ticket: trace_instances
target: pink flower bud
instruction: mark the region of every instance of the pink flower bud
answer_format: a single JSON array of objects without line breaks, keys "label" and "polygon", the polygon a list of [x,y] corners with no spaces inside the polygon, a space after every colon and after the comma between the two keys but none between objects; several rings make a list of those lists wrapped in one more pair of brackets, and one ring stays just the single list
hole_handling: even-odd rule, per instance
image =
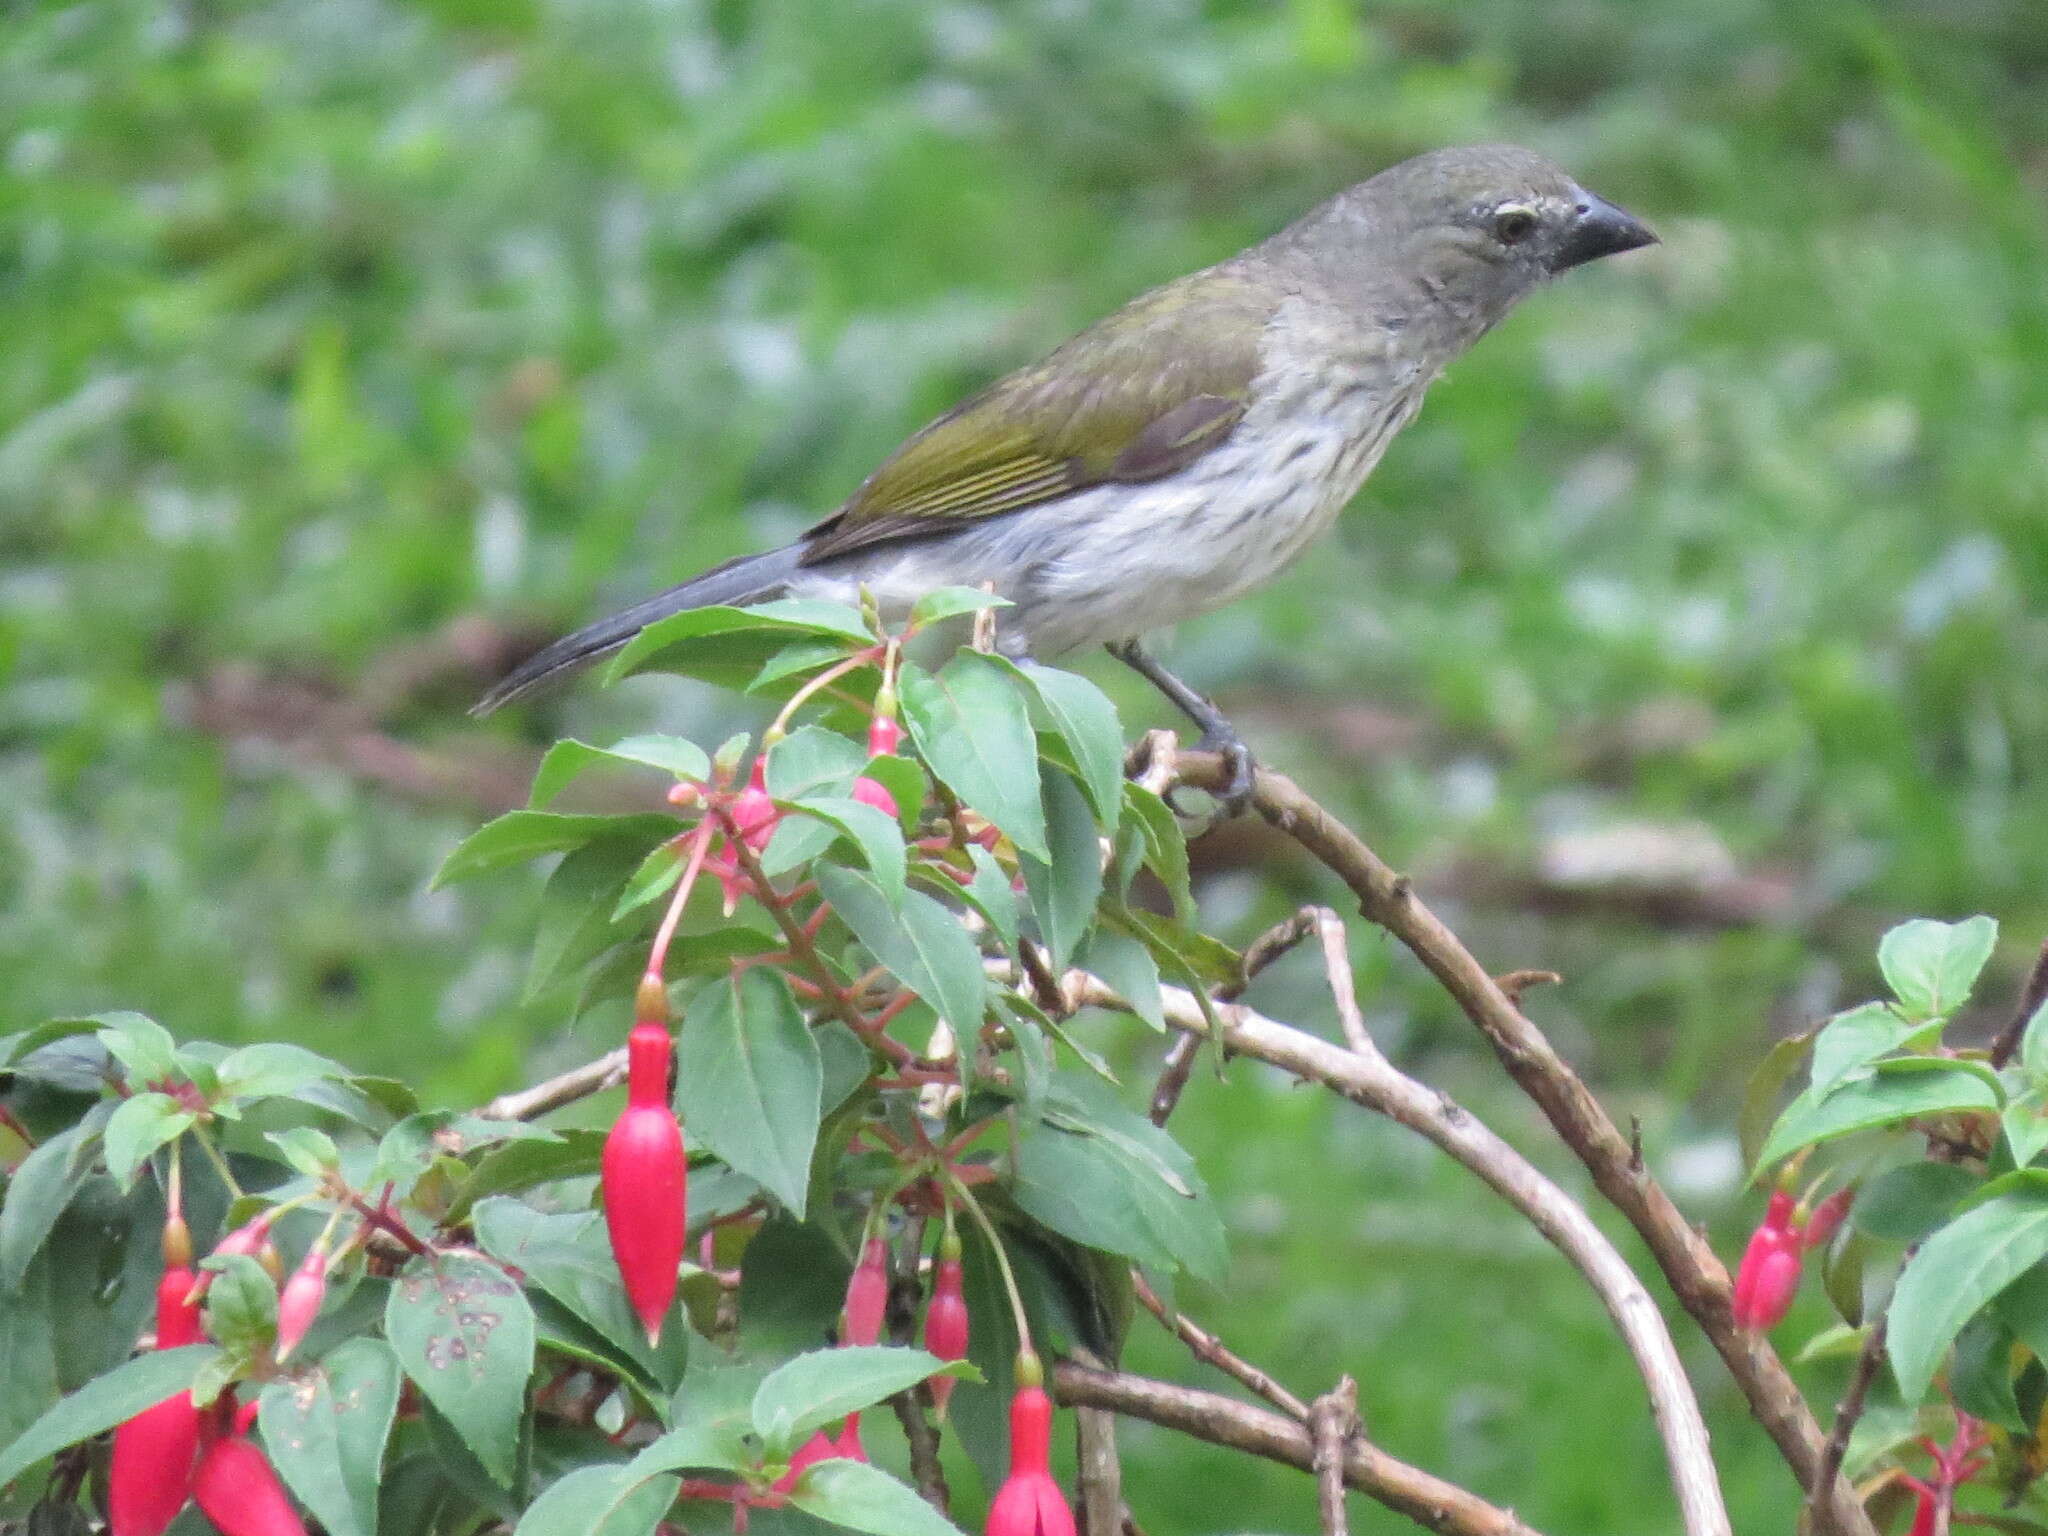
[{"label": "pink flower bud", "polygon": [[[970,1327],[968,1308],[964,1296],[963,1264],[958,1256],[959,1244],[957,1236],[947,1234],[936,1268],[933,1287],[924,1322],[924,1344],[927,1351],[940,1360],[951,1361],[964,1358],[968,1352]],[[951,1375],[938,1375],[929,1379],[933,1398],[941,1413],[945,1411],[956,1380]]]},{"label": "pink flower bud", "polygon": [[788,1471],[771,1485],[773,1491],[787,1493],[805,1469],[821,1461],[841,1459],[845,1456],[839,1441],[820,1431],[815,1433],[791,1457]]},{"label": "pink flower bud", "polygon": [[1800,1234],[1792,1222],[1790,1196],[1774,1195],[1765,1220],[1751,1236],[1736,1274],[1732,1312],[1737,1327],[1763,1333],[1780,1322],[1789,1310],[1800,1283],[1803,1248]]},{"label": "pink flower bud", "polygon": [[327,1255],[324,1244],[315,1244],[290,1277],[281,1291],[277,1319],[275,1358],[281,1364],[303,1339],[321,1310],[327,1283]]},{"label": "pink flower bud", "polygon": [[[188,1392],[180,1392],[122,1423],[115,1431],[109,1477],[109,1530],[112,1536],[159,1536],[174,1520],[190,1496],[201,1420]],[[187,1264],[167,1267],[157,1289],[156,1347],[163,1350],[198,1341],[200,1334],[198,1309],[186,1302],[194,1276]]]},{"label": "pink flower bud", "polygon": [[264,1453],[240,1431],[216,1440],[202,1452],[193,1482],[194,1496],[202,1510],[224,1536],[306,1536],[305,1528]]},{"label": "pink flower bud", "polygon": [[878,711],[870,722],[868,746],[870,758],[895,755],[902,737],[902,730],[897,720]]},{"label": "pink flower bud", "polygon": [[687,1160],[680,1127],[667,1103],[667,1084],[672,1045],[667,1031],[656,1024],[638,1024],[629,1032],[629,1102],[607,1137],[602,1157],[601,1188],[611,1244],[627,1294],[651,1341],[657,1343],[662,1325],[676,1293],[685,1241],[687,1189]]},{"label": "pink flower bud", "polygon": [[1829,1242],[1846,1217],[1855,1197],[1853,1185],[1835,1192],[1813,1208],[1804,1230],[1804,1245],[1808,1250],[1821,1248]]},{"label": "pink flower bud", "polygon": [[1019,1371],[1019,1380],[1028,1382],[1016,1391],[1010,1409],[1011,1469],[991,1504],[985,1528],[986,1536],[1076,1536],[1076,1525],[1060,1487],[1051,1475],[1049,1455],[1053,1405],[1042,1387],[1030,1379],[1035,1372]]},{"label": "pink flower bud", "polygon": [[[771,839],[781,816],[765,786],[765,758],[764,754],[755,758],[748,783],[733,800],[729,813],[734,834],[752,851],[759,854]],[[731,915],[748,888],[740,870],[737,852],[722,838],[720,843],[707,860],[707,866],[722,888],[725,915]]]},{"label": "pink flower bud", "polygon": [[862,775],[854,781],[851,793],[854,800],[873,807],[894,820],[898,815],[898,808],[894,797],[886,787],[866,775]]},{"label": "pink flower bud", "polygon": [[865,1462],[869,1460],[861,1440],[860,1431],[860,1415],[857,1411],[847,1417],[836,1445],[836,1451],[839,1458]]},{"label": "pink flower bud", "polygon": [[887,1244],[882,1238],[870,1237],[864,1244],[862,1255],[849,1282],[843,1311],[841,1343],[845,1345],[874,1345],[878,1341],[886,1310],[889,1288]]},{"label": "pink flower bud", "polygon": [[[212,1251],[213,1257],[256,1256],[269,1242],[269,1229],[275,1215],[275,1210],[266,1210],[220,1239]],[[189,1305],[196,1305],[210,1286],[215,1271],[203,1270],[192,1280],[186,1300]]]}]

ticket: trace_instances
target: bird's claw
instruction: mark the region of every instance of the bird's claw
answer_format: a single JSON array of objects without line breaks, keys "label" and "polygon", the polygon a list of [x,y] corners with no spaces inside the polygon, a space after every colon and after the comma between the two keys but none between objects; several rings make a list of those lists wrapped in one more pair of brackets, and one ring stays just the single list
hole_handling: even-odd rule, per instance
[{"label": "bird's claw", "polygon": [[[1254,789],[1257,770],[1256,762],[1247,744],[1234,733],[1206,732],[1196,744],[1194,750],[1217,753],[1223,760],[1226,772],[1223,784],[1207,792],[1225,817],[1234,817],[1243,813],[1249,805]],[[1174,786],[1163,797],[1169,808],[1179,815],[1194,814],[1175,801],[1175,795],[1186,786]]]}]

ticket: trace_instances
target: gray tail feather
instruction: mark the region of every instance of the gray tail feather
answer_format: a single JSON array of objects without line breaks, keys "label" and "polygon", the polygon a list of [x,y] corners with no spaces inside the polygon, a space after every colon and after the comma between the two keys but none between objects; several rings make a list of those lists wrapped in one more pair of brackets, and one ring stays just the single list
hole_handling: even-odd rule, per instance
[{"label": "gray tail feather", "polygon": [[799,567],[801,550],[794,545],[764,554],[740,557],[557,640],[515,667],[471,708],[471,715],[482,716],[620,648],[647,625],[681,611],[720,604],[742,605],[780,596]]}]

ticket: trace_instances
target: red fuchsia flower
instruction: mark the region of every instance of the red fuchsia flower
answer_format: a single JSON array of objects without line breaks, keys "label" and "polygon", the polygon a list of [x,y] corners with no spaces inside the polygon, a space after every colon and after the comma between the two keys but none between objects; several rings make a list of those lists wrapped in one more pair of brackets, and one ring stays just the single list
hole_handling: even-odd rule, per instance
[{"label": "red fuchsia flower", "polygon": [[858,1422],[860,1416],[856,1413],[848,1418],[839,1437],[829,1436],[821,1430],[815,1433],[791,1457],[788,1471],[771,1485],[773,1492],[787,1493],[805,1469],[819,1462],[838,1459],[868,1460],[860,1440]]},{"label": "red fuchsia flower", "polygon": [[840,1459],[847,1459],[865,1463],[869,1460],[862,1443],[860,1432],[860,1414],[857,1410],[847,1418],[835,1446],[836,1454]]},{"label": "red fuchsia flower", "polygon": [[896,719],[878,711],[870,722],[868,745],[870,758],[895,754],[902,738],[902,730]]},{"label": "red fuchsia flower", "polygon": [[1793,1198],[1783,1190],[1772,1193],[1764,1221],[1752,1234],[1739,1266],[1734,1288],[1733,1317],[1738,1327],[1757,1332],[1768,1331],[1784,1318],[1799,1287],[1804,1243],[1796,1220]]},{"label": "red fuchsia flower", "polygon": [[[969,1314],[964,1295],[964,1279],[960,1241],[956,1233],[949,1232],[943,1237],[924,1323],[924,1345],[928,1352],[940,1360],[953,1361],[966,1357],[969,1343]],[[930,1388],[937,1408],[944,1413],[956,1381],[951,1375],[938,1375],[930,1379]]]},{"label": "red fuchsia flower", "polygon": [[845,1345],[873,1345],[878,1342],[886,1310],[889,1288],[887,1243],[881,1237],[869,1237],[864,1243],[861,1257],[850,1279],[843,1310],[841,1343]]},{"label": "red fuchsia flower", "polygon": [[[734,833],[756,854],[763,850],[771,839],[781,815],[765,787],[765,753],[755,757],[747,784],[733,800],[729,814]],[[729,843],[721,841],[721,845],[709,858],[708,863],[724,894],[724,912],[729,917],[748,888],[739,870],[738,856]]]},{"label": "red fuchsia flower", "polygon": [[863,774],[856,779],[852,787],[851,795],[854,800],[872,807],[893,819],[898,817],[898,807],[894,797],[887,788],[873,778]]},{"label": "red fuchsia flower", "polygon": [[687,1162],[681,1129],[667,1101],[672,1042],[665,1026],[643,1018],[628,1034],[628,1103],[609,1134],[602,1155],[601,1188],[611,1244],[627,1294],[651,1342],[658,1342],[662,1324],[676,1294],[685,1241],[687,1193]]},{"label": "red fuchsia flower", "polygon": [[1804,1247],[1809,1250],[1819,1249],[1830,1241],[1843,1222],[1854,1200],[1855,1192],[1854,1187],[1845,1187],[1826,1198],[1813,1208],[1804,1228]]},{"label": "red fuchsia flower", "polygon": [[201,1453],[193,1481],[193,1494],[201,1509],[224,1536],[306,1536],[306,1531],[265,1454],[247,1436],[247,1409],[236,1414],[233,1431],[212,1440]]},{"label": "red fuchsia flower", "polygon": [[[180,1392],[118,1426],[115,1432],[109,1478],[109,1530],[112,1536],[159,1536],[175,1519],[192,1492],[194,1458],[198,1450],[200,1415],[187,1392]],[[192,1290],[189,1237],[183,1236],[184,1223],[175,1217],[166,1227],[164,1243],[167,1255],[181,1252],[182,1259],[168,1263],[156,1292],[156,1349],[166,1349],[197,1342],[201,1336],[199,1310],[185,1300]]]},{"label": "red fuchsia flower", "polygon": [[315,1243],[282,1288],[277,1317],[275,1359],[281,1364],[303,1339],[321,1310],[327,1283],[327,1251],[325,1241]]},{"label": "red fuchsia flower", "polygon": [[1042,1386],[1042,1372],[1035,1354],[1019,1354],[1016,1374],[1019,1385],[1010,1407],[1010,1472],[991,1504],[985,1529],[987,1536],[1076,1536],[1076,1524],[1062,1492],[1050,1471],[1050,1438],[1053,1406]]}]

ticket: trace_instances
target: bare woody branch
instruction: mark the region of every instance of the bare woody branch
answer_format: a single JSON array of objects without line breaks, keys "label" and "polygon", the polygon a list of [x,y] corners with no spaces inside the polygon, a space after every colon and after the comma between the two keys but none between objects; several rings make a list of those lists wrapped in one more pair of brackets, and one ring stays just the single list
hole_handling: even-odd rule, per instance
[{"label": "bare woody branch", "polygon": [[[1398,1072],[1366,1037],[1364,1050],[1350,1050],[1264,1016],[1240,1003],[1214,1003],[1226,1045],[1237,1054],[1266,1062],[1306,1081],[1316,1082],[1419,1133],[1471,1170],[1511,1204],[1578,1269],[1602,1301],[1643,1376],[1666,1453],[1688,1536],[1728,1536],[1730,1529],[1697,1401],[1657,1306],[1635,1274],[1582,1207],[1469,1112],[1437,1091]],[[1161,987],[1166,1022],[1176,1029],[1198,1034],[1208,1027],[1199,1002],[1183,988]],[[1114,991],[1086,972],[1072,971],[1062,981],[1063,994],[1069,1006],[1121,1007]]]},{"label": "bare woody branch", "polygon": [[[1386,929],[1416,956],[1485,1037],[1512,1077],[1536,1103],[1600,1189],[1643,1238],[1678,1300],[1715,1346],[1760,1422],[1774,1440],[1814,1505],[1820,1529],[1841,1536],[1875,1536],[1874,1528],[1849,1482],[1838,1474],[1821,1486],[1825,1436],[1793,1380],[1768,1342],[1735,1327],[1731,1313],[1732,1289],[1725,1267],[1649,1173],[1633,1158],[1630,1143],[1564,1059],[1463,944],[1415,894],[1409,881],[1385,864],[1361,839],[1284,776],[1261,770],[1251,802],[1259,815],[1299,844],[1348,886],[1366,918]],[[1223,783],[1225,766],[1216,754],[1174,751],[1168,737],[1143,771],[1148,781],[1213,789]]]},{"label": "bare woody branch", "polygon": [[[1097,1408],[1144,1420],[1202,1440],[1313,1472],[1316,1448],[1308,1428],[1270,1410],[1219,1394],[1119,1372],[1097,1369],[1067,1359],[1052,1366],[1052,1388],[1061,1402],[1070,1406]],[[1354,1435],[1343,1449],[1343,1482],[1441,1536],[1538,1536],[1537,1532],[1511,1512],[1402,1461]]]}]

